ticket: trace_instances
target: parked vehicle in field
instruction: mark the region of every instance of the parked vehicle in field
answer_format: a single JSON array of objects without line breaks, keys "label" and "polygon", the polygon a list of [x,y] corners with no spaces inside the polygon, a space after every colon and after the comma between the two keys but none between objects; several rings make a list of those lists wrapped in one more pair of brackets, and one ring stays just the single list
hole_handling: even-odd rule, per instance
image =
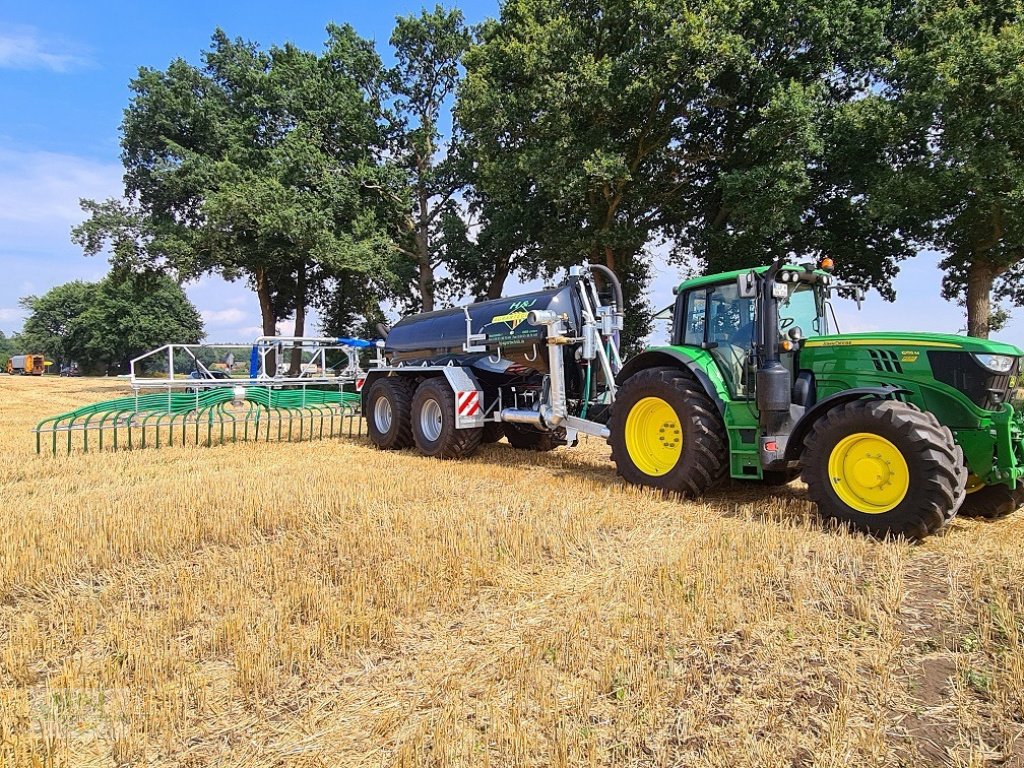
[{"label": "parked vehicle in field", "polygon": [[14,355],[8,361],[6,367],[6,372],[11,375],[43,375],[52,363],[45,360],[44,356],[40,354],[26,354],[24,355]]},{"label": "parked vehicle in field", "polygon": [[[408,317],[390,329],[360,392],[371,441],[383,450],[414,446],[425,454],[452,459],[472,453],[482,442],[506,436],[513,447],[541,450],[574,443],[579,432],[608,438],[617,472],[627,481],[696,498],[728,478],[780,485],[801,476],[821,516],[873,534],[921,538],[942,529],[957,513],[990,518],[1010,514],[1024,503],[1024,352],[1009,344],[951,335],[914,333],[838,333],[829,301],[838,289],[827,259],[817,266],[784,263],[696,278],[677,286],[670,345],[652,347],[622,364],[617,350],[623,303],[615,276],[599,265],[574,268],[560,288]],[[605,303],[597,289],[598,276],[611,286],[613,298]]]},{"label": "parked vehicle in field", "polygon": [[65,377],[81,377],[81,371],[78,365],[74,363],[68,365],[62,366],[60,372],[60,376]]}]

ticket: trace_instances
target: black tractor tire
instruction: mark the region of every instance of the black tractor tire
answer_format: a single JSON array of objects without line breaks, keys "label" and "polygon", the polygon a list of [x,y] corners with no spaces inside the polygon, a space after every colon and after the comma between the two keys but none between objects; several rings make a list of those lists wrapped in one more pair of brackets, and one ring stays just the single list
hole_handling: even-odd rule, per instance
[{"label": "black tractor tire", "polygon": [[[806,441],[802,459],[802,479],[808,485],[808,497],[816,503],[820,517],[878,537],[901,536],[911,540],[919,540],[940,530],[952,520],[963,502],[967,478],[962,449],[956,444],[950,430],[938,422],[934,415],[921,411],[913,405],[897,401],[876,399],[847,402],[831,409],[814,424]],[[883,511],[864,511],[847,504],[837,493],[829,466],[831,454],[843,439],[862,433],[884,438],[898,450],[907,466],[907,491],[893,508]]]},{"label": "black tractor tire", "polygon": [[764,470],[761,481],[764,486],[771,487],[784,487],[800,477],[800,469],[793,470]]},{"label": "black tractor tire", "polygon": [[[410,416],[414,387],[413,382],[403,377],[385,377],[374,382],[367,395],[365,417],[367,425],[367,433],[372,443],[378,448],[384,450],[400,450],[412,446],[413,440]],[[379,411],[378,404],[382,400],[386,402],[385,410],[390,419],[384,413]]]},{"label": "black tractor tire", "polygon": [[504,425],[500,422],[485,422],[483,429],[481,442],[485,444],[497,443],[504,435]]},{"label": "black tractor tire", "polygon": [[456,396],[444,378],[431,378],[421,382],[412,399],[412,430],[414,443],[422,455],[444,459],[459,459],[470,455],[478,449],[482,440],[484,428],[456,429]]},{"label": "black tractor tire", "polygon": [[[626,380],[619,388],[609,423],[611,454],[617,473],[629,483],[677,493],[690,498],[697,497],[724,481],[728,473],[728,439],[724,423],[714,403],[702,386],[687,372],[679,369],[655,368],[641,371]],[[662,474],[649,474],[642,469],[631,454],[627,439],[626,428],[631,410],[646,398],[657,398],[669,405],[674,412],[680,435],[670,428],[671,436],[681,438],[681,446],[678,459],[673,466]]]},{"label": "black tractor tire", "polygon": [[1003,484],[986,486],[967,495],[958,514],[964,517],[995,519],[1007,516],[1024,506],[1024,483],[1018,483],[1014,490]]},{"label": "black tractor tire", "polygon": [[565,443],[564,439],[559,439],[558,435],[551,431],[538,429],[528,425],[505,423],[504,428],[504,434],[510,445],[515,449],[539,452],[548,452]]}]

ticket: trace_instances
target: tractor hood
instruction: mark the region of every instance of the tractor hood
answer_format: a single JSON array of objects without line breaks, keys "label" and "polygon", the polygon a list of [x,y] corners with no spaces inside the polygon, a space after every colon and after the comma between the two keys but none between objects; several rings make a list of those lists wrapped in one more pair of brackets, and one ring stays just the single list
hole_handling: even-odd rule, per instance
[{"label": "tractor hood", "polygon": [[1013,345],[1000,342],[970,337],[946,334],[924,333],[875,332],[842,334],[808,338],[804,344],[805,348],[866,346],[873,347],[877,346],[922,349],[929,349],[959,350],[983,354],[1004,355],[1016,357],[1024,356],[1024,351]]}]

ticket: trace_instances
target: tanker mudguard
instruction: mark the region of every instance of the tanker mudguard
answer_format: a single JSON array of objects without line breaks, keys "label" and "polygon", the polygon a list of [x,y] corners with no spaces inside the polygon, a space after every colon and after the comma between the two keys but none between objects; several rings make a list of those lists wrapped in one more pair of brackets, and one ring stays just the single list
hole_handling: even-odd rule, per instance
[{"label": "tanker mudguard", "polygon": [[810,406],[795,425],[787,440],[785,454],[785,462],[797,460],[805,439],[815,421],[833,408],[844,403],[867,398],[891,399],[900,394],[911,394],[909,390],[889,385],[852,388],[836,393]]}]

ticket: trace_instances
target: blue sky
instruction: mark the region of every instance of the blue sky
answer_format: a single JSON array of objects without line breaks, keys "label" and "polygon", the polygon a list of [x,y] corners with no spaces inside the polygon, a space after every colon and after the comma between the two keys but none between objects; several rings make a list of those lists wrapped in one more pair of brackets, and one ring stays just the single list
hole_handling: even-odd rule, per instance
[{"label": "blue sky", "polygon": [[[17,299],[74,279],[96,280],[106,273],[107,263],[100,257],[86,258],[70,240],[69,229],[82,218],[77,199],[114,197],[122,190],[118,127],[128,99],[127,84],[139,66],[164,68],[176,56],[195,61],[216,27],[266,46],[288,42],[318,50],[324,39],[327,22],[351,23],[361,35],[375,40],[382,55],[388,56],[387,42],[395,16],[418,12],[423,2],[299,2],[283,5],[278,2],[10,2],[0,2],[0,329],[8,333],[21,327],[23,316]],[[863,313],[844,306],[839,313],[844,330],[898,329],[956,332],[964,326],[961,309],[940,299],[936,256],[926,254],[906,263],[896,284],[900,302],[889,306],[873,295]],[[212,277],[186,287],[191,298],[204,315],[209,341],[245,341],[260,332],[257,300],[244,283],[229,284]],[[651,300],[659,308],[671,302],[671,286],[678,281],[678,270],[658,260]],[[497,13],[498,0],[463,0],[458,3],[471,23]],[[997,337],[1024,345],[1024,313],[1022,309],[1011,326]],[[506,291],[516,291],[510,280]]]}]

